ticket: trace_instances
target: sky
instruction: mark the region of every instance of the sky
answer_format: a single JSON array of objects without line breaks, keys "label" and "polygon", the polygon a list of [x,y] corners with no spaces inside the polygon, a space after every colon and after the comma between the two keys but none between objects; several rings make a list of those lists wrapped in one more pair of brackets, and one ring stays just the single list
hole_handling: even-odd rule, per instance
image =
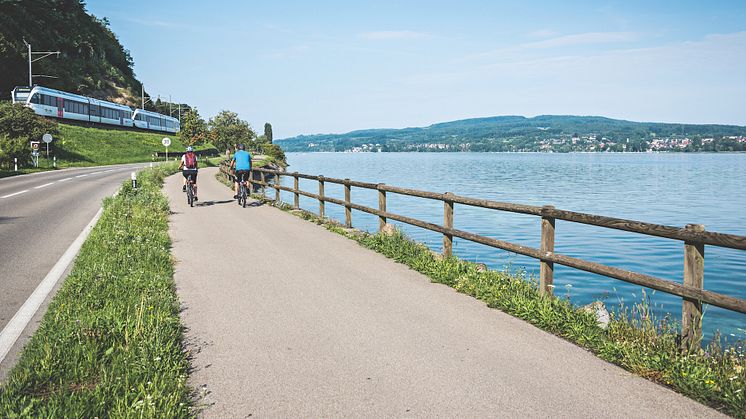
[{"label": "sky", "polygon": [[272,123],[275,139],[303,134],[338,133],[370,128],[401,128],[475,117],[503,115],[597,115],[639,121],[746,125],[746,1],[571,1],[439,1],[233,1],[223,0],[197,1],[87,0],[87,10],[98,17],[108,17],[112,29],[134,58],[135,72],[151,95],[195,105],[206,119],[225,109],[235,111],[261,133],[265,122]]}]

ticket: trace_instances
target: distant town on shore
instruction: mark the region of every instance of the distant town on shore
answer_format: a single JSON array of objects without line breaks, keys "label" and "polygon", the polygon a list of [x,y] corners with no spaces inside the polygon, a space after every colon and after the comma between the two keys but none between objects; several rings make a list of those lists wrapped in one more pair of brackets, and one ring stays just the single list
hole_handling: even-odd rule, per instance
[{"label": "distant town on shore", "polygon": [[461,120],[419,128],[361,130],[343,134],[303,135],[278,141],[284,151],[293,152],[570,152],[731,152],[746,151],[746,127],[730,125],[706,125],[634,122],[593,116],[539,116],[532,118],[517,116],[500,116],[496,117]]}]

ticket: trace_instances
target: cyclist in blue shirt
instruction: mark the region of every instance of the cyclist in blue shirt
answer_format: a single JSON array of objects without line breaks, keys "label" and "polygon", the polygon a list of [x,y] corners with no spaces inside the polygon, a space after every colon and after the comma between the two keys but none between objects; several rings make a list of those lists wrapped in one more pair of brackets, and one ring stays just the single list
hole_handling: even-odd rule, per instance
[{"label": "cyclist in blue shirt", "polygon": [[245,151],[245,147],[244,144],[238,144],[237,149],[232,158],[230,167],[231,171],[235,166],[234,195],[234,199],[238,199],[239,182],[245,182],[249,178],[251,167],[251,156],[249,152]]}]

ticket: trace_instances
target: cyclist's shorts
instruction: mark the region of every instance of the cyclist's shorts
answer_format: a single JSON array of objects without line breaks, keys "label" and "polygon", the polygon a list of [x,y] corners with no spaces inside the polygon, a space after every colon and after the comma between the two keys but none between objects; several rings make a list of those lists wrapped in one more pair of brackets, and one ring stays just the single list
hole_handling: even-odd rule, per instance
[{"label": "cyclist's shorts", "polygon": [[237,170],[235,173],[235,180],[236,182],[240,182],[248,180],[250,175],[250,171],[246,170]]},{"label": "cyclist's shorts", "polygon": [[195,184],[197,183],[197,177],[198,173],[197,169],[183,169],[182,173],[185,178],[188,178],[191,174],[192,179]]}]

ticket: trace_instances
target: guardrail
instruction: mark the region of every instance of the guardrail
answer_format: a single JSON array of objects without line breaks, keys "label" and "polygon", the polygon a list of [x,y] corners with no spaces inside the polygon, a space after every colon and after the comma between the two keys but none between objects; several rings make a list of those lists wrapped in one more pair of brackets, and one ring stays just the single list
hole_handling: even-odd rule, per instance
[{"label": "guardrail", "polygon": [[[746,300],[710,291],[704,290],[704,246],[708,245],[742,250],[746,250],[746,237],[706,231],[703,225],[691,224],[681,228],[557,209],[552,206],[534,206],[471,198],[447,193],[436,193],[385,185],[297,173],[288,173],[275,170],[257,168],[252,171],[260,173],[257,181],[253,173],[250,177],[251,184],[260,186],[263,196],[267,187],[275,188],[275,201],[280,203],[280,190],[294,193],[293,207],[299,209],[299,196],[305,196],[319,201],[319,216],[325,217],[325,202],[345,207],[345,227],[352,228],[352,209],[379,216],[379,231],[389,219],[443,234],[443,254],[449,257],[452,253],[452,240],[456,237],[540,260],[540,276],[539,289],[541,293],[552,294],[554,263],[643,286],[682,297],[682,347],[698,346],[702,337],[702,307],[703,303],[746,314]],[[682,284],[649,275],[633,272],[560,254],[554,252],[555,220],[561,220],[676,240],[684,241],[684,276]],[[475,234],[453,228],[454,204],[458,204],[541,217],[541,243],[539,249],[520,245]],[[388,212],[386,205],[387,192],[440,201],[444,202],[444,217],[443,226]],[[378,209],[353,203],[351,199],[351,187],[378,190]],[[327,197],[324,193],[324,183],[344,185],[344,200]],[[299,190],[299,178],[318,181],[318,194]],[[281,186],[281,175],[294,178],[293,188]],[[224,162],[220,169],[223,174],[230,175]],[[266,174],[272,175],[274,179],[272,183],[267,182]]]}]

